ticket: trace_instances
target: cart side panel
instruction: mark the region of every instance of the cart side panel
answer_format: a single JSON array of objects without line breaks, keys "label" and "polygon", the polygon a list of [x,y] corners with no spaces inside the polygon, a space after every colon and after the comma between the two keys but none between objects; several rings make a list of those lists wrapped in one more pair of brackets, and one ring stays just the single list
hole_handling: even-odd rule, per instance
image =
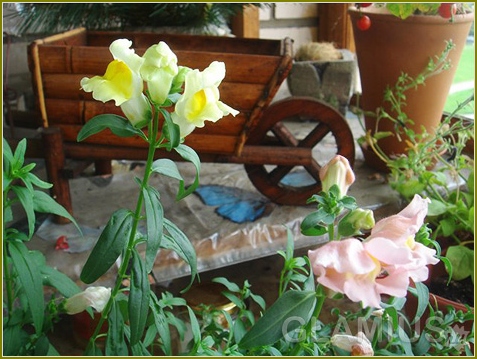
[{"label": "cart side panel", "polygon": [[199,52],[232,53],[241,54],[246,54],[269,55],[280,56],[281,50],[280,40],[252,39],[198,35],[164,34],[145,32],[128,32],[89,31],[87,41],[88,46],[97,46],[108,47],[115,39],[125,38],[132,41],[132,47],[137,48],[147,48],[162,41],[166,42],[173,52],[184,50]]},{"label": "cart side panel", "polygon": [[[231,38],[214,38],[217,43],[226,42],[231,46],[240,42],[241,46],[263,44],[261,51],[251,47],[248,51],[256,54],[222,52],[210,52],[203,49],[190,51],[190,47],[205,45],[204,39],[193,36],[183,36],[181,41],[187,39],[195,44],[179,45],[189,49],[175,51],[180,65],[202,70],[214,61],[223,61],[226,65],[226,76],[220,87],[221,100],[241,113],[236,117],[229,116],[216,123],[206,122],[205,128],[199,128],[188,136],[186,143],[190,143],[198,152],[224,154],[222,155],[238,154],[245,140],[245,136],[250,128],[251,120],[257,121],[264,106],[268,105],[283,80],[283,64],[288,62],[288,54],[281,56],[257,53],[283,51],[282,41],[273,40],[261,42],[253,41],[237,42]],[[68,42],[80,41],[85,35],[79,31],[75,40],[69,39],[62,43],[57,39],[46,45],[37,45],[37,58],[33,59],[34,65],[40,72],[38,86],[43,95],[44,118],[45,128],[49,125],[59,126],[62,130],[65,142],[76,142],[77,133],[83,124],[98,114],[111,113],[122,115],[121,111],[111,102],[104,104],[93,99],[92,94],[81,91],[80,82],[83,77],[90,77],[103,74],[112,58],[109,50],[110,38],[106,46],[71,46]],[[116,140],[106,134],[93,136],[89,141],[103,145],[109,145]],[[142,46],[151,41],[141,34],[135,34],[134,41]],[[120,138],[115,145],[136,146],[137,139],[130,142]],[[146,47],[134,49],[139,55],[144,54]],[[212,48],[210,37],[206,44]],[[93,41],[90,36],[87,41]],[[235,48],[240,53],[240,47]]]}]

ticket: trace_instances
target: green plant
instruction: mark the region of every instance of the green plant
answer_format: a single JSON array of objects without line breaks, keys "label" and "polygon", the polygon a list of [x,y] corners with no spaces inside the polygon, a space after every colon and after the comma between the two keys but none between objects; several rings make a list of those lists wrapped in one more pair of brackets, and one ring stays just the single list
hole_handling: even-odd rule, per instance
[{"label": "green plant", "polygon": [[[4,301],[3,335],[4,341],[3,354],[7,356],[12,355],[28,356],[33,355],[58,355],[57,351],[50,343],[47,335],[52,329],[55,322],[59,320],[59,315],[62,311],[60,306],[63,297],[69,297],[80,292],[80,288],[70,279],[66,275],[47,265],[45,257],[41,252],[28,250],[27,243],[33,236],[35,228],[36,213],[50,213],[62,216],[74,221],[70,214],[43,190],[49,189],[52,185],[37,177],[32,171],[36,163],[25,163],[25,156],[27,141],[24,139],[19,142],[14,153],[4,138],[3,143],[3,267]],[[23,230],[15,228],[14,217],[17,208],[22,208],[26,216],[28,228],[26,234]],[[51,293],[51,298],[45,301],[46,289],[51,287],[57,289]]]},{"label": "green plant", "polygon": [[191,28],[197,27],[201,28],[210,25],[221,26],[228,23],[231,17],[243,11],[243,7],[251,4],[235,3],[109,3],[67,3],[63,4],[55,3],[24,3],[18,5],[19,12],[15,16],[20,20],[19,29],[20,33],[40,31],[51,33],[68,30],[72,28],[84,26],[90,29],[104,30],[113,29],[123,29],[129,26],[185,26]]},{"label": "green plant", "polygon": [[[191,267],[191,285],[197,274],[196,255],[192,244],[181,230],[165,216],[160,194],[148,181],[153,174],[178,181],[177,201],[190,194],[199,186],[200,159],[194,150],[183,143],[185,137],[197,127],[203,127],[206,120],[214,122],[229,114],[235,116],[238,112],[220,101],[218,87],[225,76],[225,66],[223,62],[214,61],[202,71],[178,65],[176,56],[164,41],[149,47],[141,57],[131,47],[132,41],[125,39],[117,39],[110,46],[112,58],[103,76],[84,77],[81,81],[81,88],[86,92],[92,92],[93,98],[105,102],[114,100],[116,105],[120,107],[125,117],[112,114],[102,114],[94,117],[83,126],[77,138],[80,142],[97,133],[108,129],[121,138],[136,136],[147,143],[148,151],[143,178],[137,178],[138,196],[134,209],[121,208],[115,211],[106,225],[83,267],[80,278],[86,284],[94,283],[102,276],[120,259],[120,264],[114,285],[99,311],[101,315],[95,330],[89,341],[86,353],[92,355],[104,354],[97,344],[97,339],[106,336],[105,355],[150,355],[155,347],[159,347],[162,353],[171,355],[170,326],[177,327],[182,337],[184,326],[173,316],[174,307],[185,305],[185,301],[166,294],[159,300],[148,280],[158,253],[162,249],[172,250]],[[188,188],[175,162],[167,158],[156,159],[160,149],[163,153],[172,151],[194,166],[196,172],[193,182]],[[101,333],[102,324],[108,322],[107,334]],[[191,318],[195,318],[191,309],[187,308]],[[144,223],[145,232],[139,230]]]},{"label": "green plant", "polygon": [[[343,158],[338,157],[320,175],[325,187],[323,191],[313,196],[309,202],[317,202],[317,210],[310,213],[301,224],[302,233],[312,235],[327,233],[330,238],[329,242],[301,257],[294,257],[294,239],[289,230],[286,250],[278,252],[284,259],[284,265],[281,273],[277,299],[270,307],[265,309],[260,299],[252,295],[247,281],[242,288],[221,277],[215,280],[224,285],[224,295],[240,308],[241,312],[233,318],[225,311],[220,311],[227,321],[219,323],[209,319],[193,320],[190,324],[193,337],[188,354],[215,355],[283,355],[287,356],[310,355],[316,356],[327,355],[454,355],[471,353],[470,345],[473,341],[473,331],[464,333],[462,323],[473,319],[473,313],[451,310],[444,314],[441,308],[436,308],[429,304],[427,287],[419,281],[419,277],[411,274],[417,262],[408,267],[402,262],[396,266],[387,266],[398,257],[401,250],[412,251],[420,263],[436,263],[440,253],[426,247],[437,243],[429,238],[429,230],[423,222],[428,202],[417,196],[408,207],[398,214],[381,220],[375,224],[372,211],[359,209],[354,198],[345,195],[346,189],[354,180],[351,170]],[[335,304],[345,296],[356,302],[361,302],[362,308],[355,310],[343,310],[335,306],[325,322],[320,319],[325,310],[324,302],[332,297]],[[418,297],[419,304],[415,318],[411,318],[403,311],[407,292]],[[246,304],[250,297],[262,307],[257,320],[251,316]],[[378,269],[362,266],[369,250],[373,254],[375,264],[387,257]],[[430,310],[430,318],[422,328],[418,320],[427,306]],[[398,296],[395,289],[390,289],[397,281],[402,290]],[[415,287],[409,287],[408,274],[416,280]],[[386,251],[387,239],[394,243],[392,251]],[[380,295],[387,292],[386,285],[396,296]],[[213,308],[207,308],[207,313],[213,312]],[[364,235],[371,228],[371,235]],[[365,249],[356,252],[356,247]],[[341,279],[347,284],[341,286]],[[393,231],[386,230],[391,226]]]},{"label": "green plant", "polygon": [[[474,159],[465,153],[467,142],[474,139],[474,123],[464,118],[455,117],[455,114],[473,103],[474,99],[473,95],[457,106],[454,112],[445,116],[433,133],[423,130],[418,133],[412,128],[413,120],[406,115],[406,92],[420,86],[424,86],[427,78],[437,75],[448,68],[447,54],[453,48],[450,42],[443,53],[435,59],[431,59],[426,68],[414,78],[403,72],[395,85],[386,89],[383,95],[383,105],[389,105],[389,111],[385,111],[384,107],[377,108],[374,112],[367,112],[366,115],[374,116],[377,120],[374,135],[369,131],[357,141],[363,146],[371,148],[374,152],[386,165],[390,172],[388,179],[390,186],[394,189],[408,202],[416,193],[430,199],[428,219],[433,226],[433,238],[444,237],[451,238],[457,244],[451,246],[445,262],[451,278],[462,279],[473,275],[473,247],[468,247],[469,243],[473,245],[474,225]],[[388,155],[380,149],[379,141],[388,136],[396,136],[407,144],[407,152],[397,155]],[[393,124],[394,132],[381,132],[377,130],[380,121],[389,121]]]}]

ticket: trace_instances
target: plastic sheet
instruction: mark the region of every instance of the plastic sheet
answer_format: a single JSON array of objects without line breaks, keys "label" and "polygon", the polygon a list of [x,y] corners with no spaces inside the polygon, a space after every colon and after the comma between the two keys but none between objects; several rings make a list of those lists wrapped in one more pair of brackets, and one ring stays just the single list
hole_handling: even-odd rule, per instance
[{"label": "plastic sheet", "polygon": [[[315,247],[326,241],[326,237],[306,237],[301,234],[299,229],[302,219],[313,210],[314,206],[282,206],[271,203],[265,198],[267,209],[265,214],[253,222],[235,223],[217,214],[214,206],[205,205],[197,194],[192,194],[179,202],[175,200],[178,182],[169,178],[154,174],[151,178],[151,184],[160,192],[165,216],[176,224],[189,238],[195,247],[197,254],[199,271],[204,271],[275,254],[279,250],[285,249],[287,238],[287,227],[291,230],[296,248]],[[138,187],[133,177],[142,177],[143,164],[116,160],[113,164],[114,174],[109,176],[87,176],[71,180],[70,184],[75,218],[82,228],[84,236],[80,237],[73,224],[57,225],[48,220],[40,227],[30,245],[31,249],[38,249],[45,253],[48,263],[62,271],[80,284],[79,275],[93,245],[113,212],[120,208],[134,208],[137,200]],[[200,179],[200,183],[235,187],[262,197],[248,179],[242,165],[228,164],[203,163]],[[396,201],[387,184],[376,182],[370,183],[368,170],[358,163],[355,170],[362,181],[357,181],[351,188],[351,194],[355,196],[361,206],[374,207],[391,205],[390,214],[394,211]],[[174,252],[163,250],[158,254],[153,271],[158,282],[165,282],[190,274],[190,269]],[[194,167],[187,163],[178,163],[179,168],[186,181],[192,181]],[[98,281],[97,285],[111,285],[117,272],[115,267]],[[55,250],[56,239],[62,235],[67,237],[70,248],[66,250]],[[369,185],[373,186],[373,193],[370,197]]]}]

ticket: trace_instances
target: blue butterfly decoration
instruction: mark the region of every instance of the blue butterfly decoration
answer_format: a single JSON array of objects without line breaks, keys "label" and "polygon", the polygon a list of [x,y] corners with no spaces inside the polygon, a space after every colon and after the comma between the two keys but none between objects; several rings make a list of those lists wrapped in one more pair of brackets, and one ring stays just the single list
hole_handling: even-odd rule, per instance
[{"label": "blue butterfly decoration", "polygon": [[264,215],[270,202],[266,199],[257,195],[257,193],[249,192],[239,188],[217,185],[204,185],[198,187],[195,191],[204,203],[205,204],[211,206],[217,206],[216,213],[229,220],[236,223],[252,222]]}]

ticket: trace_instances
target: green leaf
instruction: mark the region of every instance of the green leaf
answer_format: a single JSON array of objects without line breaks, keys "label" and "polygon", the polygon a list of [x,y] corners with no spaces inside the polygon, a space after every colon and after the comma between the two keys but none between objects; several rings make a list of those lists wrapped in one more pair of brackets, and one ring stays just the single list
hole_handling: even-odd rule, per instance
[{"label": "green leaf", "polygon": [[35,175],[31,173],[27,173],[24,178],[24,181],[27,182],[31,183],[31,184],[36,186],[40,188],[47,189],[51,188],[54,186],[52,184],[44,181],[39,178]]},{"label": "green leaf", "polygon": [[34,202],[32,193],[28,189],[24,187],[14,186],[12,189],[18,198],[24,209],[27,217],[28,225],[28,238],[31,238],[34,232],[35,226],[35,219],[36,219],[34,207]]},{"label": "green leaf", "polygon": [[453,271],[452,279],[459,281],[464,279],[473,274],[474,270],[474,250],[466,247],[462,245],[457,245],[455,246],[449,246],[446,253],[446,257],[448,258],[452,265]]},{"label": "green leaf", "polygon": [[314,211],[306,216],[302,222],[300,228],[303,235],[310,236],[318,236],[327,233],[327,228],[319,224],[323,217],[323,213],[319,211]]},{"label": "green leaf", "polygon": [[[4,163],[9,163],[11,165],[13,162],[13,153],[10,146],[8,142],[4,137],[3,139],[3,153],[4,165],[6,164]],[[8,172],[7,170],[6,172]]]},{"label": "green leaf", "polygon": [[99,238],[96,244],[86,262],[81,273],[80,277],[83,282],[87,284],[92,283],[108,271],[115,262],[127,244],[132,227],[133,219],[133,213],[125,209],[120,209],[114,212]]},{"label": "green leaf", "polygon": [[432,198],[430,203],[428,205],[428,216],[438,216],[446,212],[447,210],[447,206],[445,203],[434,198]]},{"label": "green leaf", "polygon": [[82,232],[79,226],[75,220],[72,216],[63,206],[58,203],[50,196],[44,192],[35,190],[33,195],[34,209],[36,212],[43,213],[49,213],[61,216],[70,220],[76,227],[81,234]]},{"label": "green leaf", "polygon": [[30,255],[29,251],[23,242],[11,242],[8,247],[11,258],[20,282],[29,304],[29,308],[31,313],[35,331],[38,335],[42,332],[44,319],[44,298],[41,274],[38,269],[34,264],[34,261],[30,259]]},{"label": "green leaf", "polygon": [[164,235],[161,244],[161,248],[169,249],[172,250],[190,266],[191,270],[191,281],[189,285],[185,290],[187,290],[193,282],[197,273],[197,261],[196,254],[195,250],[193,246],[186,235],[173,223],[169,219],[164,218],[164,227],[170,235]]},{"label": "green leaf", "polygon": [[2,334],[3,344],[3,356],[7,357],[12,356],[17,356],[21,355],[21,350],[29,343],[30,339],[28,334],[18,325],[12,326],[4,326]]},{"label": "green leaf", "polygon": [[157,298],[154,293],[150,293],[150,306],[152,310],[154,321],[155,326],[161,340],[162,346],[161,346],[163,351],[166,356],[172,355],[171,342],[171,335],[169,325],[166,319],[164,311],[161,307]]},{"label": "green leaf", "polygon": [[160,110],[165,120],[162,130],[165,137],[168,141],[167,148],[169,151],[173,148],[177,148],[180,144],[181,139],[180,136],[180,130],[179,126],[172,121],[171,116],[169,112],[162,107]]},{"label": "green leaf", "polygon": [[284,293],[264,314],[242,339],[239,344],[239,348],[248,349],[273,344],[289,332],[308,322],[310,319],[312,311],[316,302],[315,291],[294,291],[292,290]]},{"label": "green leaf", "polygon": [[193,184],[189,186],[186,191],[184,184],[184,181],[180,181],[180,187],[176,199],[179,200],[187,196],[196,190],[199,184],[200,167],[201,165],[200,159],[197,154],[193,149],[186,145],[181,144],[174,149],[184,160],[191,162],[195,166],[196,170],[195,178]]},{"label": "green leaf", "polygon": [[164,211],[161,203],[159,194],[155,188],[149,186],[143,189],[145,210],[146,215],[147,231],[146,263],[146,272],[150,272],[152,270],[157,253],[159,249],[163,234],[163,227]]},{"label": "green leaf", "polygon": [[82,291],[73,280],[63,273],[51,267],[47,266],[43,266],[40,271],[43,278],[43,285],[50,286],[56,288],[62,295],[68,298]]},{"label": "green leaf", "polygon": [[102,114],[94,117],[84,125],[78,134],[77,139],[78,142],[82,141],[89,137],[102,131],[106,129],[110,129],[112,133],[120,137],[130,137],[138,135],[144,138],[142,131],[136,128],[131,124],[129,120],[121,116],[113,114]]},{"label": "green leaf", "polygon": [[145,264],[140,256],[134,247],[132,254],[132,262],[131,281],[128,305],[130,328],[131,332],[130,341],[130,345],[136,345],[142,338],[148,314],[150,295],[150,285],[148,279],[148,275],[145,269]]},{"label": "green leaf", "polygon": [[418,302],[415,316],[411,323],[412,324],[414,324],[421,318],[425,311],[429,302],[429,291],[426,285],[421,282],[416,282],[415,285],[416,293]]},{"label": "green leaf", "polygon": [[116,301],[113,301],[113,304],[108,316],[108,334],[106,339],[105,354],[107,356],[128,356],[128,350],[127,346],[125,342],[124,333],[124,327],[125,323],[121,312],[120,307]]},{"label": "green leaf", "polygon": [[241,291],[239,286],[236,284],[223,277],[217,277],[212,280],[213,282],[218,283],[223,285],[231,292],[239,293]]},{"label": "green leaf", "polygon": [[169,159],[165,158],[161,159],[159,159],[153,162],[151,170],[154,172],[176,179],[180,181],[183,181],[183,177],[181,175],[175,162]]},{"label": "green leaf", "polygon": [[447,237],[453,234],[456,230],[456,226],[455,219],[453,218],[443,218],[439,223],[440,227],[442,231],[443,236]]},{"label": "green leaf", "polygon": [[14,153],[13,157],[12,168],[16,171],[21,169],[23,165],[26,151],[27,142],[25,138],[23,138],[18,144]]}]

